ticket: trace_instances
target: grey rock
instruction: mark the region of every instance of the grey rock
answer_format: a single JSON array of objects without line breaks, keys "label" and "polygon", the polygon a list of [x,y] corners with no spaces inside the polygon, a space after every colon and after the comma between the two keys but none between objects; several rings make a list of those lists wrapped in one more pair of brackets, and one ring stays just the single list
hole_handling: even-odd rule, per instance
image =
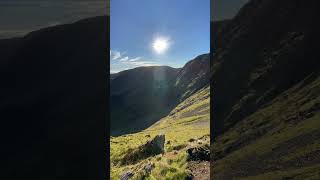
[{"label": "grey rock", "polygon": [[143,168],[146,174],[150,174],[154,166],[152,165],[154,164],[149,163],[148,164],[143,167],[145,168]]},{"label": "grey rock", "polygon": [[147,143],[140,147],[141,151],[141,152],[145,153],[146,156],[156,155],[164,152],[165,136],[166,135],[157,135],[155,138],[147,142]]},{"label": "grey rock", "polygon": [[130,171],[128,171],[123,173],[119,176],[119,180],[129,180],[134,174]]},{"label": "grey rock", "polygon": [[205,146],[200,146],[202,147],[195,148],[191,148],[187,150],[187,161],[210,161],[210,151],[209,147]]},{"label": "grey rock", "polygon": [[157,135],[156,137],[148,141],[144,144],[139,147],[138,148],[131,151],[126,154],[122,161],[122,164],[127,164],[134,163],[142,159],[143,159],[160,154],[165,152],[164,151],[165,135]]}]

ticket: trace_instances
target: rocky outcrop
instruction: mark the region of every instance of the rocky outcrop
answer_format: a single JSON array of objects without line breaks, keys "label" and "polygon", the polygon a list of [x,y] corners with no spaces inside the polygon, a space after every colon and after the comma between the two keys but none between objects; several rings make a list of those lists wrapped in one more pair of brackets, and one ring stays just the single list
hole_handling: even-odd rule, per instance
[{"label": "rocky outcrop", "polygon": [[208,54],[202,54],[193,59],[186,63],[184,67],[179,71],[174,86],[176,97],[180,102],[184,100],[200,89],[207,85],[209,85],[210,79],[210,55]]},{"label": "rocky outcrop", "polygon": [[141,152],[142,152],[147,156],[151,156],[159,154],[164,152],[165,135],[157,135],[155,138],[149,141],[145,144],[139,148]]},{"label": "rocky outcrop", "polygon": [[191,148],[187,150],[187,161],[210,161],[210,149],[208,144],[206,144],[206,145],[194,148]]},{"label": "rocky outcrop", "polygon": [[122,164],[132,164],[138,161],[139,160],[144,159],[148,157],[157,155],[163,153],[164,153],[165,135],[157,135],[151,140],[147,141],[147,142],[136,149],[130,149],[123,159]]}]

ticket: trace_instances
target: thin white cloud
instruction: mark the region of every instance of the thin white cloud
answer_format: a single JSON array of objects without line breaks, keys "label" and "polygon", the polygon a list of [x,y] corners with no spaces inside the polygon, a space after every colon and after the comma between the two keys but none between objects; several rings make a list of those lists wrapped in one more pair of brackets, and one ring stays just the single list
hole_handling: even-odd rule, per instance
[{"label": "thin white cloud", "polygon": [[143,66],[160,66],[161,64],[151,60],[144,60],[143,57],[134,57],[124,56],[125,52],[121,52],[113,50],[111,50],[110,53],[110,57],[113,61],[114,60],[111,65],[111,73],[115,73],[128,69],[130,69]]},{"label": "thin white cloud", "polygon": [[122,58],[118,61],[123,61],[121,62],[125,61],[128,61],[129,59],[129,57],[127,56]]},{"label": "thin white cloud", "polygon": [[110,59],[115,60],[119,59],[120,57],[121,59],[121,55],[122,56],[120,52],[116,51],[110,50]]},{"label": "thin white cloud", "polygon": [[138,66],[155,66],[160,65],[160,64],[150,61],[141,61],[137,62],[130,62],[131,65]]},{"label": "thin white cloud", "polygon": [[142,58],[140,57],[135,57],[137,58],[129,59],[130,62],[134,62],[140,60]]}]

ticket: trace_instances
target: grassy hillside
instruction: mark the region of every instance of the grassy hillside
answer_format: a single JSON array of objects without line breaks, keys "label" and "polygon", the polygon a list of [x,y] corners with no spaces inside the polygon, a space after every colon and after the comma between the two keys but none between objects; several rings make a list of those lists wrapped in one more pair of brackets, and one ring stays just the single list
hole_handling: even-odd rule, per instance
[{"label": "grassy hillside", "polygon": [[[141,178],[143,172],[142,170],[143,166],[149,163],[153,164],[154,167],[149,175],[147,175],[147,179],[183,179],[186,175],[190,173],[190,165],[186,160],[187,155],[186,150],[191,147],[208,146],[210,141],[209,137],[210,129],[210,122],[209,118],[210,106],[209,104],[210,100],[210,88],[207,87],[200,90],[185,100],[172,110],[168,116],[162,119],[147,129],[138,133],[125,135],[117,137],[111,137],[110,141],[111,145],[110,155],[111,163],[111,179],[117,179],[122,172],[130,171],[134,173],[133,179],[137,179]],[[136,162],[129,162],[123,163],[126,155],[158,134],[165,134],[165,153],[144,159],[141,159]],[[205,164],[209,167],[209,163]]]},{"label": "grassy hillside", "polygon": [[216,142],[212,147],[212,154],[215,161],[213,172],[213,179],[230,179],[233,177],[241,177],[244,179],[281,179],[285,178],[296,179],[305,179],[320,178],[320,111],[319,113],[320,105],[320,79],[319,74],[313,74],[302,81],[297,85],[281,94],[272,101],[256,112],[246,118],[236,126],[232,128],[221,136],[217,138]]},{"label": "grassy hillside", "polygon": [[318,17],[319,1],[311,0],[306,3],[296,0],[251,0],[243,7],[237,15],[220,29],[215,31],[214,52],[213,57],[211,85],[214,89],[212,108],[213,118],[211,156],[213,162],[211,178],[216,179],[319,179],[320,168],[318,164],[320,163],[320,119],[319,108],[320,83],[319,74],[320,70],[319,55],[317,51],[320,40],[318,21],[313,17]]}]

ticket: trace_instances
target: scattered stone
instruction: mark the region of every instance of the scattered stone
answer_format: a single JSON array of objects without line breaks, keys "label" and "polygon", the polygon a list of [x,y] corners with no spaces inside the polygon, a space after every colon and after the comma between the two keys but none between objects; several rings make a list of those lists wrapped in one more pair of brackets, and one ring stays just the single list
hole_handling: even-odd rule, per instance
[{"label": "scattered stone", "polygon": [[144,170],[146,174],[150,174],[153,168],[154,168],[154,164],[150,163],[149,163],[145,165],[143,169]]},{"label": "scattered stone", "polygon": [[193,180],[194,178],[193,173],[192,175],[192,171],[191,173],[189,170],[185,172],[187,173],[187,175],[186,173],[185,180]]},{"label": "scattered stone", "polygon": [[119,180],[129,180],[129,178],[131,178],[134,174],[130,171],[128,171],[123,173],[119,176]]},{"label": "scattered stone", "polygon": [[167,144],[171,144],[171,141],[167,141]]},{"label": "scattered stone", "polygon": [[192,138],[188,140],[190,141],[188,142],[194,142],[196,140]]},{"label": "scattered stone", "polygon": [[150,135],[146,135],[145,137],[150,138],[151,136]]},{"label": "scattered stone", "polygon": [[187,161],[210,161],[210,151],[209,147],[205,145],[206,146],[202,146],[197,148],[191,148],[187,150],[188,157],[187,155]]},{"label": "scattered stone", "polygon": [[188,162],[188,166],[186,172],[187,174],[189,171],[191,175],[192,173],[192,179],[201,180],[209,180],[210,178],[210,162],[204,161],[190,161],[192,162]]}]

